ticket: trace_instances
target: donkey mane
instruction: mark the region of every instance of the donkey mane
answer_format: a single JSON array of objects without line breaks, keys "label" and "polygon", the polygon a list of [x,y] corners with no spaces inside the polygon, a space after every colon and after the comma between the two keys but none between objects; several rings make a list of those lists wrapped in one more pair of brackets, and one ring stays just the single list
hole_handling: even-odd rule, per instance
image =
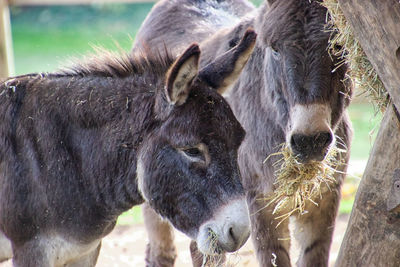
[{"label": "donkey mane", "polygon": [[75,76],[84,77],[103,77],[124,78],[129,76],[146,74],[155,77],[163,77],[175,59],[167,49],[165,46],[164,49],[151,49],[146,46],[136,53],[128,53],[124,51],[114,52],[101,47],[95,47],[94,52],[86,56],[81,60],[72,59],[70,66],[61,67],[60,69],[53,72],[47,72],[31,73],[0,79],[0,85],[4,84],[7,88],[7,83],[16,79],[25,78],[40,78],[47,77],[52,78],[71,77]]},{"label": "donkey mane", "polygon": [[71,76],[78,76],[85,77],[89,76],[106,77],[117,77],[122,78],[137,74],[151,73],[157,76],[163,76],[174,61],[174,59],[165,47],[164,51],[156,50],[152,50],[147,47],[135,53],[127,53],[123,51],[113,52],[101,47],[94,47],[94,53],[85,56],[83,60],[73,60],[72,66],[67,67],[63,67],[59,70],[47,74],[46,76],[66,77]]}]

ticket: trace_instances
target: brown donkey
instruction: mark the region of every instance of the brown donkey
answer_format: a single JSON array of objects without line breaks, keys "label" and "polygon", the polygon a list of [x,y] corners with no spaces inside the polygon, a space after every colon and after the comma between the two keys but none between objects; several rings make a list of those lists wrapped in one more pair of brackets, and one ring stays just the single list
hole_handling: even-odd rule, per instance
[{"label": "brown donkey", "polygon": [[[197,69],[200,52],[198,45],[192,45],[174,62],[169,56],[149,55],[97,58],[68,70],[50,74],[32,74],[11,78],[0,83],[0,261],[13,257],[14,266],[25,267],[80,266],[94,266],[101,246],[101,239],[112,230],[119,215],[133,206],[146,202],[161,216],[196,242],[203,254],[238,250],[249,237],[249,217],[237,162],[238,149],[245,135],[240,123],[236,120],[228,104],[217,92],[235,81],[254,47],[256,34],[249,30],[239,45],[217,58],[205,68]],[[219,69],[217,73],[209,70]]]},{"label": "brown donkey", "polygon": [[[345,161],[336,176],[336,184],[323,189],[323,199],[317,199],[318,207],[312,204],[307,207],[308,214],[294,217],[295,229],[294,235],[301,245],[298,266],[327,266],[332,235],[340,197],[340,190],[348,160],[352,131],[346,110],[352,93],[352,85],[345,81],[346,65],[337,66],[338,59],[329,55],[327,47],[330,34],[325,28],[327,10],[314,0],[268,0],[257,10],[246,0],[165,0],[157,3],[143,24],[137,36],[134,50],[144,44],[151,46],[162,44],[178,53],[191,39],[200,42],[203,53],[200,65],[205,65],[218,55],[236,45],[244,31],[249,27],[253,27],[259,36],[253,53],[235,85],[226,97],[236,116],[246,130],[247,134],[239,150],[239,164],[251,217],[252,237],[260,266],[290,266],[289,250],[290,246],[288,220],[277,228],[277,222],[271,214],[273,207],[266,207],[265,195],[274,191],[274,160],[269,160],[263,164],[265,158],[276,151],[282,143],[286,143],[302,162],[319,161],[323,159],[331,147],[336,144],[340,148],[346,148],[347,152],[338,155]],[[158,265],[157,260],[168,255],[162,247],[173,251],[173,246],[162,241],[171,237],[164,232],[162,240],[160,231],[153,228],[150,234],[150,245],[147,257],[151,265]],[[156,220],[145,214],[146,221]],[[172,263],[173,254],[169,254]]]}]

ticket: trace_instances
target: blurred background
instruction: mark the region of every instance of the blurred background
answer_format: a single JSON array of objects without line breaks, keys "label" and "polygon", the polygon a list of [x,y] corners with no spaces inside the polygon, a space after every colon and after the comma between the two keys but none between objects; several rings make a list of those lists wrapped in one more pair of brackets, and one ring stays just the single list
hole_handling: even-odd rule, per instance
[{"label": "blurred background", "polygon": [[[23,5],[10,5],[11,34],[15,68],[14,73],[16,75],[34,72],[52,71],[61,66],[66,65],[71,58],[79,58],[93,51],[92,46],[101,46],[111,50],[123,49],[129,51],[132,45],[136,33],[147,14],[153,6],[154,2],[138,3],[108,3],[99,3],[87,5],[37,5],[33,6]],[[354,129],[354,137],[351,152],[351,158],[348,176],[342,190],[343,196],[340,207],[340,213],[346,222],[352,207],[356,190],[361,178],[382,117],[361,93],[357,91],[349,110]],[[119,217],[118,225],[122,227],[118,229],[123,235],[125,227],[139,225],[143,223],[140,207],[136,207]],[[100,266],[122,266],[111,261]],[[253,0],[254,5],[259,5],[263,0]],[[145,234],[142,238],[137,238],[144,244]],[[143,250],[140,258],[143,265]],[[113,246],[124,246],[115,242]],[[345,223],[341,231],[344,233]],[[239,263],[240,266],[248,265]]]}]

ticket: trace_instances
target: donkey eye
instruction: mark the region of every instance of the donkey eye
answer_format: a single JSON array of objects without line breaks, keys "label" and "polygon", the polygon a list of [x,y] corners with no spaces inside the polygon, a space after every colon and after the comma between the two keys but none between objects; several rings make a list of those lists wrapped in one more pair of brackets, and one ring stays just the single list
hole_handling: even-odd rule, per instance
[{"label": "donkey eye", "polygon": [[272,46],[271,47],[272,54],[275,58],[279,58],[280,56],[280,54],[277,49]]},{"label": "donkey eye", "polygon": [[198,148],[187,148],[189,149],[184,149],[183,152],[190,157],[199,157],[203,154],[202,153]]},{"label": "donkey eye", "polygon": [[178,151],[185,156],[188,160],[192,162],[203,163],[208,164],[209,160],[208,149],[206,145],[202,143],[198,144],[199,145],[188,147],[178,148]]}]

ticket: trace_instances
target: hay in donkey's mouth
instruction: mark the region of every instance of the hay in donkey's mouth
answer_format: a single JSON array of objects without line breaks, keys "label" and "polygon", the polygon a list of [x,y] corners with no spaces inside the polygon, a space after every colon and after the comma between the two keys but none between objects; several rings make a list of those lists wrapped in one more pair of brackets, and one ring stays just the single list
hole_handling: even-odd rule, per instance
[{"label": "hay in donkey's mouth", "polygon": [[279,214],[275,219],[280,220],[277,227],[285,220],[296,213],[302,214],[306,213],[305,206],[308,201],[318,206],[315,200],[318,197],[322,198],[322,185],[326,185],[329,189],[331,184],[335,184],[336,180],[334,176],[338,166],[343,162],[337,158],[339,152],[345,152],[335,146],[330,149],[324,160],[319,162],[315,161],[307,163],[301,163],[297,159],[286,145],[283,145],[280,151],[269,156],[266,160],[273,156],[281,156],[281,158],[273,164],[276,169],[275,174],[276,179],[274,183],[276,187],[272,195],[267,197],[268,202],[267,207],[271,205],[276,205],[272,214]]},{"label": "hay in donkey's mouth", "polygon": [[[209,246],[208,250],[209,248],[210,255],[203,254],[203,260],[202,267],[216,267],[220,266],[220,262],[219,261],[220,257],[218,256],[221,252],[220,248],[218,246],[218,237],[216,233],[213,230],[209,229],[208,236]],[[216,254],[216,255],[213,254],[217,253]]]}]

